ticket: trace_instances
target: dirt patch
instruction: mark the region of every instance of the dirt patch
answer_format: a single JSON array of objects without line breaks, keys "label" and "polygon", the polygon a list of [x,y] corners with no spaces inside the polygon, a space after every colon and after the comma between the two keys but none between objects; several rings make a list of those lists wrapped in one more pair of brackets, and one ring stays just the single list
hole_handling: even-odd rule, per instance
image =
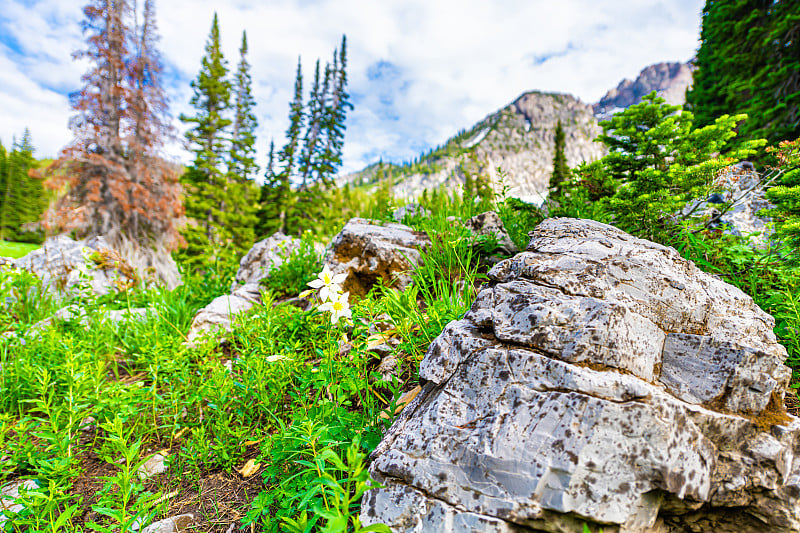
[{"label": "dirt patch", "polygon": [[789,389],[786,393],[784,399],[784,406],[787,413],[791,415],[796,417],[800,417],[800,398],[798,397],[798,393],[796,389]]},{"label": "dirt patch", "polygon": [[[232,525],[238,532],[242,526],[242,520],[250,508],[250,503],[264,488],[262,477],[258,472],[244,479],[237,471],[228,472],[218,469],[196,476],[186,473],[177,472],[171,467],[168,471],[145,481],[144,489],[154,494],[160,491],[168,502],[165,512],[157,514],[153,521],[186,513],[193,513],[199,517],[197,524],[190,527],[187,531],[210,533],[227,533]],[[102,476],[114,476],[118,471],[117,467],[102,460],[90,451],[86,451],[81,458],[82,475],[74,479],[69,493],[82,498],[81,509],[73,523],[73,527],[81,526],[85,528],[88,523],[101,520],[102,516],[91,508],[97,503],[98,495],[105,482]],[[258,444],[248,447],[239,467],[259,454]],[[173,446],[169,456],[176,457],[180,451],[180,446]],[[256,526],[246,530],[253,532],[261,531],[260,527]]]}]

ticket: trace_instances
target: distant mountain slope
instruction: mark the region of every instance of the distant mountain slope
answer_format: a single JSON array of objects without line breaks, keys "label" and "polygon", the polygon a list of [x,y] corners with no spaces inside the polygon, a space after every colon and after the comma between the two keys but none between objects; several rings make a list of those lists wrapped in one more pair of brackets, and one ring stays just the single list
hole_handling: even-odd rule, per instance
[{"label": "distant mountain slope", "polygon": [[[498,181],[498,166],[505,174],[504,184],[509,187],[509,194],[529,201],[540,202],[547,188],[552,167],[556,123],[561,120],[566,136],[566,154],[569,166],[577,165],[580,161],[597,159],[604,154],[603,147],[592,141],[600,132],[590,106],[570,95],[530,92],[524,94],[508,106],[490,115],[469,130],[458,134],[441,147],[422,157],[416,163],[403,165],[383,165],[384,169],[391,170],[394,178],[394,194],[401,198],[415,198],[426,189],[432,190],[444,185],[453,191],[464,183],[464,168],[474,171],[481,169],[491,177],[497,190],[502,186]],[[361,172],[344,177],[346,182],[368,183],[378,179],[379,165],[372,165]]]},{"label": "distant mountain slope", "polygon": [[[464,170],[471,172],[482,171],[490,176],[497,191],[504,185],[509,187],[509,194],[531,202],[539,203],[545,198],[553,165],[554,138],[557,122],[561,120],[566,136],[566,154],[568,163],[572,168],[582,162],[598,159],[606,153],[603,145],[592,141],[601,131],[597,122],[639,101],[654,89],[671,104],[684,103],[685,91],[692,81],[692,66],[680,63],[660,63],[644,68],[635,81],[625,79],[594,105],[585,104],[572,95],[534,91],[525,93],[509,105],[490,115],[470,129],[460,132],[440,147],[420,156],[416,161],[402,165],[376,163],[358,172],[341,177],[336,181],[369,187],[390,173],[393,179],[393,193],[400,198],[416,198],[425,190],[434,190],[442,186],[451,191],[459,190],[464,182]],[[504,184],[499,183],[498,167],[503,170]]]},{"label": "distant mountain slope", "polygon": [[683,105],[685,101],[685,91],[691,85],[693,68],[690,63],[669,62],[651,65],[643,69],[635,80],[624,79],[617,86],[606,93],[599,102],[593,105],[594,114],[600,120],[607,118],[619,111],[640,102],[644,96],[655,90],[659,96],[664,98],[669,105]]}]

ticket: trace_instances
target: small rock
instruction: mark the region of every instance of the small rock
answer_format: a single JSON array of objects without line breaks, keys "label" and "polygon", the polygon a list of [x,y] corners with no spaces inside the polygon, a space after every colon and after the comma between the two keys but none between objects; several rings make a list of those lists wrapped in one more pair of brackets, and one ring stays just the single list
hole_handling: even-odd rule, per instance
[{"label": "small rock", "polygon": [[382,377],[380,378],[384,381],[391,382],[393,377],[399,377],[400,372],[399,371],[400,361],[395,353],[390,353],[382,358],[375,371]]},{"label": "small rock", "polygon": [[338,350],[337,355],[341,358],[348,356],[352,350],[353,346],[351,342],[346,342],[342,340],[338,344]]},{"label": "small rock", "polygon": [[166,460],[168,456],[161,453],[156,453],[149,458],[137,471],[140,479],[146,479],[155,475],[165,472],[168,467]]},{"label": "small rock", "polygon": [[494,250],[487,250],[487,252],[494,252],[506,255],[512,255],[520,251],[512,240],[505,229],[502,221],[497,213],[493,211],[487,211],[471,218],[464,223],[465,227],[471,230],[476,237],[492,237],[496,239],[497,245]]},{"label": "small rock", "polygon": [[[722,191],[713,193],[704,200],[696,200],[688,204],[682,211],[683,216],[703,216],[710,220],[709,228],[722,230],[725,234],[737,236],[759,234],[749,238],[752,246],[765,248],[773,232],[770,218],[757,215],[761,210],[775,207],[765,199],[765,187],[759,183],[761,179],[750,162],[741,162],[727,168],[714,182]],[[729,202],[734,202],[730,209],[722,214],[718,207]]]},{"label": "small rock", "polygon": [[29,479],[27,480],[18,480],[9,484],[4,487],[0,488],[0,527],[9,519],[4,515],[3,511],[9,511],[12,513],[18,513],[24,509],[23,504],[15,504],[14,502],[20,495],[20,487],[29,490],[33,490],[39,488],[38,483],[34,480]]},{"label": "small rock", "polygon": [[88,432],[94,430],[96,426],[96,419],[91,416],[87,416],[80,421],[79,430],[83,432]]},{"label": "small rock", "polygon": [[405,223],[407,220],[419,217],[427,218],[431,215],[430,211],[417,203],[410,203],[395,210],[392,216],[393,220],[398,223]]},{"label": "small rock", "polygon": [[194,513],[187,513],[168,518],[154,523],[144,528],[141,533],[178,533],[184,531],[190,526],[198,523],[199,519]]},{"label": "small rock", "polygon": [[215,298],[209,305],[198,311],[193,320],[187,338],[188,342],[192,343],[198,339],[202,334],[209,332],[230,331],[235,315],[249,310],[253,307],[254,303],[238,296],[232,295],[225,295]]},{"label": "small rock", "polygon": [[249,284],[254,284],[257,288],[260,281],[266,277],[272,269],[278,267],[294,251],[299,247],[301,240],[287,236],[280,232],[277,232],[271,236],[255,244],[241,260],[239,269],[236,275],[233,289]]}]

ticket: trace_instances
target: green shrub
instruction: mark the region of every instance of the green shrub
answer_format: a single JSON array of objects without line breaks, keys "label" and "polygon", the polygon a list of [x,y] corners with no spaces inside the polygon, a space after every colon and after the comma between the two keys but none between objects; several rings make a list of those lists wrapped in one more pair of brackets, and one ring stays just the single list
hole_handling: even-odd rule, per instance
[{"label": "green shrub", "polygon": [[283,252],[279,254],[283,260],[281,264],[271,270],[269,275],[261,281],[262,285],[279,297],[292,296],[298,294],[307,288],[307,283],[314,279],[322,267],[322,256],[316,250],[310,233],[306,233],[301,240],[298,248],[289,253]]}]

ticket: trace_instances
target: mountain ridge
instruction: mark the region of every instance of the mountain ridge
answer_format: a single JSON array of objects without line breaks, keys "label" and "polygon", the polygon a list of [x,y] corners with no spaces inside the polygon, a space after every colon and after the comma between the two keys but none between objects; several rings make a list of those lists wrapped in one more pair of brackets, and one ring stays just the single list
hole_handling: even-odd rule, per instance
[{"label": "mountain ridge", "polygon": [[643,96],[654,90],[671,104],[683,104],[686,89],[691,83],[692,63],[664,62],[644,67],[635,80],[624,79],[595,104],[587,104],[569,93],[553,93],[534,90],[524,92],[512,102],[487,116],[470,128],[459,132],[439,147],[411,162],[400,165],[388,163],[374,163],[357,172],[340,177],[337,182],[340,186],[349,183],[364,186],[380,181],[390,174],[393,180],[392,192],[396,198],[413,200],[425,191],[443,187],[451,191],[459,190],[465,181],[466,173],[481,173],[489,178],[496,193],[505,188],[508,194],[532,203],[541,203],[546,197],[553,164],[556,125],[560,120],[566,136],[565,156],[570,167],[602,157],[606,152],[604,146],[592,140],[602,132],[598,122],[625,108],[640,102]]}]

